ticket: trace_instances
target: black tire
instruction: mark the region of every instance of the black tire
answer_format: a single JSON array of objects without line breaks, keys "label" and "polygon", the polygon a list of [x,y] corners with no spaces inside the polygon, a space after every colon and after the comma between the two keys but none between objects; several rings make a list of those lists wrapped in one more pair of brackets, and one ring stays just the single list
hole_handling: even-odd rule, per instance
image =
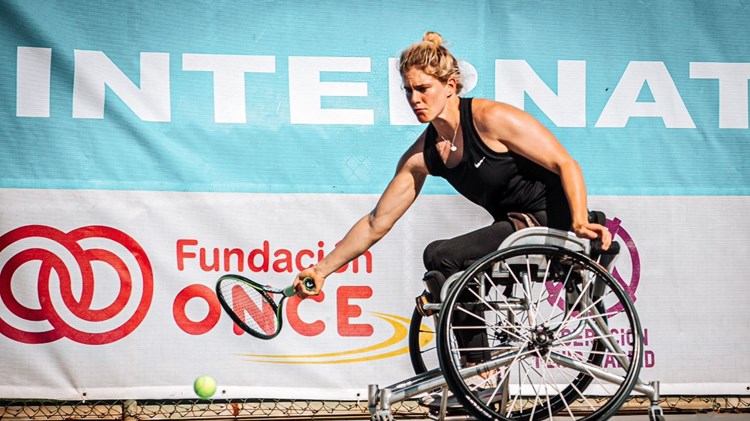
[{"label": "black tire", "polygon": [[[479,420],[536,420],[553,418],[586,421],[606,419],[615,413],[627,398],[638,379],[643,351],[641,327],[632,302],[618,282],[602,267],[583,254],[553,246],[520,246],[494,252],[477,261],[456,281],[442,306],[437,341],[439,362],[451,392]],[[454,355],[479,351],[485,351],[483,360],[472,368]],[[445,339],[471,332],[477,338],[485,336],[484,341],[451,341]],[[616,330],[630,333],[619,338],[613,336]],[[605,381],[608,376],[618,376],[618,381]]]},{"label": "black tire", "polygon": [[424,318],[415,306],[410,323],[408,337],[409,354],[412,366],[415,374],[421,374],[427,371],[438,367],[437,353],[436,348],[434,321],[434,317],[430,317]]}]

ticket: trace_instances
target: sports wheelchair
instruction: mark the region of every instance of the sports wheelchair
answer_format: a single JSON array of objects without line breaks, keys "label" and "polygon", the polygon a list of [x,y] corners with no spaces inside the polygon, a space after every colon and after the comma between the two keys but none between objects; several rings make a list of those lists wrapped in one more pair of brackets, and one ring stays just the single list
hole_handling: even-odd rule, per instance
[{"label": "sports wheelchair", "polygon": [[[415,398],[428,408],[428,418],[442,420],[606,420],[617,412],[634,390],[650,399],[649,421],[663,421],[663,413],[659,405],[659,382],[644,383],[639,378],[643,355],[643,337],[640,322],[631,299],[610,272],[619,251],[618,242],[605,252],[593,241],[578,238],[570,232],[543,227],[531,227],[517,231],[505,240],[497,250],[475,261],[466,269],[448,278],[439,289],[440,299],[418,305],[414,312],[409,332],[410,355],[416,376],[381,389],[376,383],[368,387],[368,406],[372,421],[394,420],[390,404]],[[484,356],[479,362],[468,362],[467,354],[479,352]],[[467,341],[465,337],[478,335],[482,341]],[[599,212],[596,219],[604,223],[604,215]]]}]

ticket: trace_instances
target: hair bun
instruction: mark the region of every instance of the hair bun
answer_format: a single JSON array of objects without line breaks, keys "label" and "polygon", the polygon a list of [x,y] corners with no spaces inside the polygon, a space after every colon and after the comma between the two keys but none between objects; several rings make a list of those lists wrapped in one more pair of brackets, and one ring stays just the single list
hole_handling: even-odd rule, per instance
[{"label": "hair bun", "polygon": [[443,43],[443,39],[441,35],[439,33],[435,32],[426,32],[424,36],[423,37],[423,41],[426,42],[432,43],[438,46],[442,45]]}]

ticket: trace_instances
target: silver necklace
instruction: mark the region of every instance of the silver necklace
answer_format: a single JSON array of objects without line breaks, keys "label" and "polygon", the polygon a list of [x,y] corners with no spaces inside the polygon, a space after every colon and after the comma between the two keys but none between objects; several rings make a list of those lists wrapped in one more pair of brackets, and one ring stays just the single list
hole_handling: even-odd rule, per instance
[{"label": "silver necklace", "polygon": [[448,141],[450,144],[450,151],[454,153],[457,149],[457,147],[454,143],[456,139],[457,135],[458,128],[460,127],[460,120],[456,127],[454,133],[452,140],[450,140],[441,135],[440,136],[444,141]]}]

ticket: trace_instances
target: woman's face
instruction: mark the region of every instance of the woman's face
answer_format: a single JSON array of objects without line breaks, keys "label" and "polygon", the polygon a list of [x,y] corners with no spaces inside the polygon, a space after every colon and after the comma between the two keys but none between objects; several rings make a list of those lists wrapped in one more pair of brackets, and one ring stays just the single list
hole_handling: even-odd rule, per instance
[{"label": "woman's face", "polygon": [[448,98],[452,96],[455,91],[455,84],[452,78],[448,83],[443,83],[433,76],[429,75],[423,71],[412,67],[403,74],[403,85],[407,99],[417,119],[422,123],[429,122],[441,115],[445,108]]}]

